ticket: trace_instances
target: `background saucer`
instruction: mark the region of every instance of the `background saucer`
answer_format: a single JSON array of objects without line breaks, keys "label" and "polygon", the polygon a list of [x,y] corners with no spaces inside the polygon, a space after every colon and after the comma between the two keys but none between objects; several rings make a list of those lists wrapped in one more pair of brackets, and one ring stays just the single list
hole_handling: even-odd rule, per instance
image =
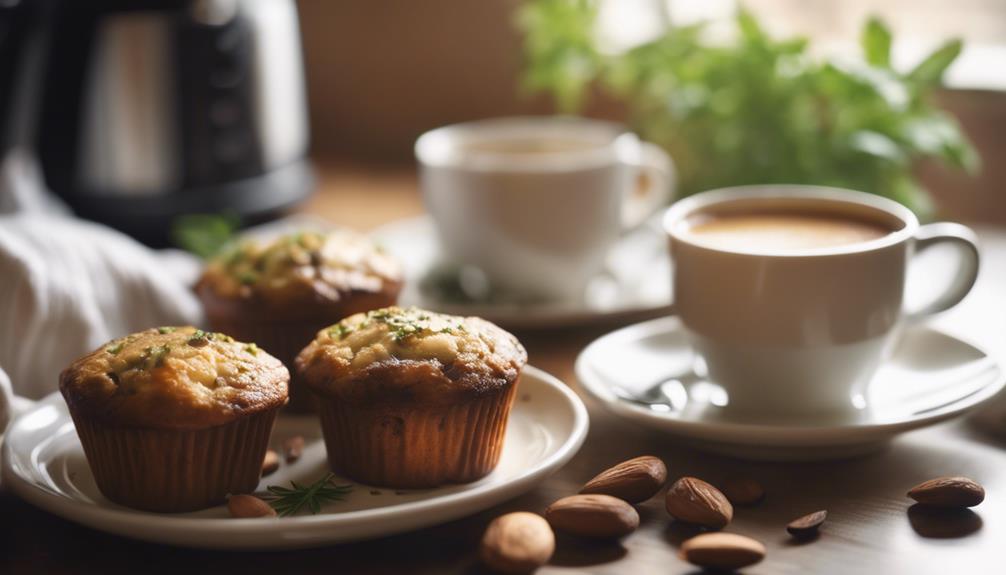
[{"label": "background saucer", "polygon": [[[126,537],[190,547],[261,550],[310,547],[388,535],[437,524],[485,509],[529,490],[565,464],[580,449],[588,429],[588,417],[581,400],[561,382],[545,372],[528,366],[524,370],[510,418],[500,464],[490,475],[474,483],[423,490],[402,491],[357,485],[346,501],[325,505],[321,514],[272,519],[232,519],[223,505],[193,513],[161,514],[134,510],[110,502],[98,492],[62,397],[54,392],[20,417],[9,427],[2,450],[4,485],[30,503],[69,520]],[[311,482],[327,473],[325,449],[316,417],[280,415],[272,439],[274,450],[287,436],[304,435],[307,444],[302,458],[262,480],[259,491],[270,485],[289,485],[289,481]]]},{"label": "background saucer", "polygon": [[740,421],[723,408],[723,390],[704,381],[690,386],[684,403],[676,409],[655,410],[618,399],[612,387],[633,391],[643,390],[655,382],[689,373],[695,357],[677,318],[663,318],[619,329],[592,342],[577,358],[576,373],[584,388],[618,415],[710,451],[743,458],[778,460],[807,460],[843,457],[877,450],[899,433],[937,423],[976,408],[1002,389],[1006,380],[999,364],[983,350],[931,328],[917,327],[905,330],[891,357],[872,380],[868,393],[868,407],[857,420],[838,422],[809,421],[784,423]]},{"label": "background saucer", "polygon": [[561,327],[605,322],[626,321],[668,314],[671,308],[671,266],[667,252],[665,236],[655,219],[624,235],[612,249],[607,261],[607,272],[596,278],[586,290],[586,299],[581,302],[544,302],[522,301],[515,297],[496,295],[488,301],[472,301],[450,295],[450,286],[437,288],[443,280],[430,281],[430,275],[440,273],[439,248],[433,221],[426,216],[386,224],[370,234],[384,248],[402,262],[406,278],[405,287],[400,297],[400,305],[413,305],[447,313],[479,316],[510,329]]}]

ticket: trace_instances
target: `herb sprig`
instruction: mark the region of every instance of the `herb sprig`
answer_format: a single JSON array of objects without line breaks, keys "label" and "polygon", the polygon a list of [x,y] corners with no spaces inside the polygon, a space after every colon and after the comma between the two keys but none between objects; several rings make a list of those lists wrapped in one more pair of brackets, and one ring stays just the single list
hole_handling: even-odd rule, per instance
[{"label": "herb sprig", "polygon": [[293,481],[290,482],[291,487],[273,486],[267,486],[268,493],[262,497],[275,509],[279,516],[284,517],[295,515],[306,508],[313,514],[320,513],[322,504],[343,500],[353,490],[353,484],[339,485],[333,482],[334,474],[330,473],[310,485],[300,485]]}]

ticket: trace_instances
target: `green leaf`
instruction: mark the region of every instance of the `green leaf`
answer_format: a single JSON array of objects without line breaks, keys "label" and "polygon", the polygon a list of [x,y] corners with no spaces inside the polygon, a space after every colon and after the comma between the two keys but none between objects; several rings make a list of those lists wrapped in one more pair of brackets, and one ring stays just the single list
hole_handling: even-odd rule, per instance
[{"label": "green leaf", "polygon": [[525,63],[522,85],[526,92],[546,91],[551,93],[560,111],[570,113],[578,111],[582,106],[589,85],[598,76],[603,65],[603,59],[594,44],[594,24],[597,12],[597,3],[590,0],[539,0],[525,3],[516,13],[516,25],[524,34],[523,48]]},{"label": "green leaf", "polygon": [[975,174],[980,170],[981,160],[977,153],[964,136],[955,119],[946,114],[940,113],[913,119],[905,124],[904,131],[906,140],[913,149],[923,154],[941,159],[950,165],[963,170],[971,174]]},{"label": "green leaf", "polygon": [[905,156],[903,150],[891,138],[884,134],[878,132],[867,130],[863,130],[853,134],[849,144],[853,149],[889,161],[902,164],[905,160]]},{"label": "green leaf", "polygon": [[871,17],[867,22],[862,31],[860,41],[867,62],[872,66],[886,68],[890,68],[890,56],[892,40],[891,34],[885,23],[876,17]]},{"label": "green leaf", "polygon": [[927,57],[908,73],[907,78],[910,82],[923,87],[933,86],[939,84],[946,69],[956,60],[962,49],[962,42],[959,38],[947,42]]},{"label": "green leaf", "polygon": [[737,23],[742,36],[749,42],[760,42],[765,40],[765,34],[760,24],[751,12],[741,7],[737,14]]},{"label": "green leaf", "polygon": [[230,214],[191,214],[177,217],[172,224],[172,237],[175,245],[204,259],[209,259],[220,253],[227,244],[235,237],[240,221],[237,216]]}]

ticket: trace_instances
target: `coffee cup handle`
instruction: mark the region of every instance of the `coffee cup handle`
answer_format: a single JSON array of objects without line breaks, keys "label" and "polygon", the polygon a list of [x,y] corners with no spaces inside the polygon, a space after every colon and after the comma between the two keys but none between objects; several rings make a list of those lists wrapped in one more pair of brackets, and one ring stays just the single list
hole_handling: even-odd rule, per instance
[{"label": "coffee cup handle", "polygon": [[915,235],[915,251],[918,253],[938,244],[952,244],[958,251],[960,264],[954,281],[941,295],[921,308],[907,313],[905,318],[910,322],[916,322],[956,306],[970,292],[978,277],[980,257],[977,235],[969,228],[957,223],[941,222],[921,226]]},{"label": "coffee cup handle", "polygon": [[627,230],[637,227],[643,223],[655,212],[669,203],[672,197],[675,183],[675,169],[672,160],[663,149],[652,143],[640,142],[637,158],[628,162],[634,171],[623,197],[622,208],[622,229]]}]

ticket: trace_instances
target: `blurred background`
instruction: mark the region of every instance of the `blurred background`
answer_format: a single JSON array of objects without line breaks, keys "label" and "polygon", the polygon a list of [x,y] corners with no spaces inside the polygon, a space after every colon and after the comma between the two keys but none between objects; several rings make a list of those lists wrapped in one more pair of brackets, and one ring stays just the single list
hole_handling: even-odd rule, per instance
[{"label": "blurred background", "polygon": [[[431,0],[406,8],[393,1],[346,2],[298,1],[303,31],[314,155],[381,163],[411,163],[413,142],[421,132],[440,125],[491,116],[547,113],[555,110],[549,97],[520,90],[523,35],[515,24],[522,2],[515,0]],[[743,3],[771,33],[784,37],[798,35],[808,38],[814,51],[824,56],[858,55],[861,27],[871,15],[881,16],[893,33],[892,59],[896,67],[908,68],[949,38],[962,38],[965,48],[945,76],[945,88],[938,91],[936,101],[958,119],[984,161],[976,176],[921,161],[916,168],[945,218],[1006,222],[1006,201],[1001,190],[1006,175],[1006,111],[1006,3],[993,0],[750,0]],[[619,50],[660,35],[669,22],[684,25],[706,20],[723,23],[732,19],[740,4],[732,0],[693,2],[674,0],[621,0],[600,2],[600,31]],[[626,109],[619,101],[599,91],[584,110],[586,115],[625,120]]]},{"label": "blurred background", "polygon": [[447,124],[490,117],[563,112],[619,121],[669,150],[681,173],[684,194],[722,185],[775,182],[821,183],[861,189],[899,199],[925,217],[1006,223],[1006,200],[1000,190],[1006,167],[1006,2],[991,0],[749,0],[742,5],[732,0],[427,0],[423,2],[297,0],[98,0],[86,3],[57,0],[0,0],[0,152],[29,149],[39,156],[43,182],[79,214],[108,223],[154,244],[165,242],[165,223],[185,214],[233,212],[248,223],[268,218],[300,205],[337,221],[341,205],[366,203],[370,194],[396,193],[380,218],[419,211],[412,146],[422,132]]}]

